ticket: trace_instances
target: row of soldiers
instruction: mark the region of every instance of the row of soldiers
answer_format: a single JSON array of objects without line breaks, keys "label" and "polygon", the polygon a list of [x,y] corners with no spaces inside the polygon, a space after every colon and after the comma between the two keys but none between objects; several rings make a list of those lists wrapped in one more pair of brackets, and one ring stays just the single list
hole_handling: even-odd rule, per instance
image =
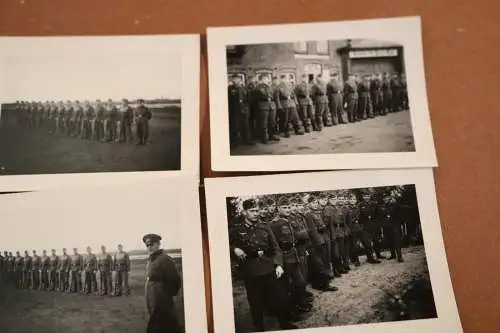
[{"label": "row of soldiers", "polygon": [[40,102],[18,101],[15,105],[15,116],[18,124],[23,128],[30,130],[43,130],[51,134],[99,141],[120,143],[133,141],[132,125],[135,124],[137,141],[138,145],[148,144],[149,132],[149,122],[152,117],[152,112],[145,106],[144,100],[139,99],[133,108],[127,99],[123,99],[118,106],[110,98],[106,103],[98,99],[93,103],[89,101],[52,101]]},{"label": "row of soldiers", "polygon": [[289,137],[292,130],[299,136],[312,131],[322,131],[323,127],[355,122],[389,113],[409,109],[408,100],[407,83],[405,74],[397,74],[379,73],[360,77],[356,74],[349,74],[347,80],[342,83],[337,72],[331,72],[329,80],[320,73],[310,84],[307,75],[303,75],[299,84],[295,85],[286,74],[271,79],[269,74],[261,75],[258,83],[255,77],[250,77],[247,84],[243,86],[240,75],[232,75],[228,90],[230,141],[233,147],[239,144],[254,145],[256,139],[260,139],[264,144],[273,141],[280,141],[280,134],[284,137]]},{"label": "row of soldiers", "polygon": [[315,289],[327,292],[339,290],[330,283],[336,277],[341,277],[352,269],[351,265],[360,266],[360,255],[366,255],[366,263],[379,264],[385,258],[381,252],[385,248],[389,248],[390,256],[386,259],[404,262],[401,249],[402,225],[405,219],[410,218],[415,208],[413,204],[408,205],[391,193],[375,198],[366,193],[360,201],[354,195],[349,201],[340,201],[334,196],[310,196],[307,204],[298,199],[293,202],[284,197],[278,204],[278,214],[267,205],[262,206],[255,199],[249,199],[243,202],[242,220],[230,227],[231,254],[237,265],[236,273],[244,280],[253,324],[258,331],[265,331],[263,315],[267,310],[277,316],[281,329],[297,328],[291,321],[300,320],[300,314],[312,310],[313,294],[305,289],[309,283]]},{"label": "row of soldiers", "polygon": [[81,255],[75,247],[72,255],[68,255],[67,250],[63,247],[61,255],[57,255],[56,250],[52,248],[50,256],[45,249],[40,257],[34,249],[31,257],[26,250],[23,257],[18,250],[14,256],[11,252],[4,251],[4,256],[0,255],[0,285],[11,288],[31,290],[42,290],[57,291],[69,293],[78,293],[117,296],[124,294],[128,296],[130,292],[128,281],[128,277],[130,270],[130,259],[128,253],[123,250],[121,243],[117,248],[117,252],[113,254],[108,253],[105,246],[101,246],[101,252],[96,255],[92,253],[92,249],[88,246],[86,255]]}]

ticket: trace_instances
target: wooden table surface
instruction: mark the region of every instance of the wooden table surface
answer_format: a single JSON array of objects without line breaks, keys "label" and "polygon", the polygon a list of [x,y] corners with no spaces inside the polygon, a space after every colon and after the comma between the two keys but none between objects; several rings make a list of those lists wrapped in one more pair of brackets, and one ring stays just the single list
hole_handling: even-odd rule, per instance
[{"label": "wooden table surface", "polygon": [[212,26],[245,25],[324,21],[418,15],[422,16],[425,67],[429,105],[439,164],[435,172],[438,202],[450,270],[463,327],[466,333],[496,333],[500,324],[500,219],[500,164],[500,90],[498,43],[500,39],[500,2],[484,0],[408,0],[404,1],[384,0],[373,1],[361,0],[351,2],[331,0],[146,0],[0,0],[0,35],[85,35],[202,33],[201,82],[201,168],[203,177],[221,177],[229,174],[211,172],[210,167],[207,70],[205,47],[205,27]]}]

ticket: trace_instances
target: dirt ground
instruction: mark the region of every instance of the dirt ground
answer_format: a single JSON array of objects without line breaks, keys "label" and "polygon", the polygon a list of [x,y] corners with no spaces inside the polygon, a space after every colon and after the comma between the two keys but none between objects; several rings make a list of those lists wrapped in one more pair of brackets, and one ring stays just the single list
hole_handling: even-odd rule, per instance
[{"label": "dirt ground", "polygon": [[322,132],[311,132],[301,136],[293,135],[289,138],[282,138],[280,142],[273,142],[269,144],[258,143],[254,146],[239,146],[231,149],[231,155],[287,155],[310,154],[351,153],[409,152],[415,150],[409,111],[402,111],[354,123],[344,124],[323,128]]},{"label": "dirt ground", "polygon": [[[416,306],[411,314],[402,319],[399,315],[400,308],[394,308],[394,299],[401,299],[416,283],[425,285],[424,291],[427,295],[419,294],[417,301],[427,303],[418,305],[418,309],[434,309],[434,304],[425,254],[423,245],[404,249],[404,263],[398,263],[393,260],[382,260],[382,264],[374,265],[362,262],[361,266],[353,269],[349,274],[333,280],[332,284],[340,289],[336,292],[322,292],[309,289],[314,295],[313,310],[303,316],[302,320],[294,323],[301,328],[308,328],[336,326],[393,321],[398,320],[427,318],[434,317],[431,311],[417,313]],[[245,290],[241,282],[234,282],[233,291],[237,332],[253,332]],[[266,317],[266,326],[269,330],[278,329],[274,318]]]},{"label": "dirt ground", "polygon": [[[130,276],[131,296],[113,297],[89,295],[67,294],[58,292],[36,291],[23,291],[0,288],[0,332],[5,333],[127,333],[136,333],[145,332],[147,323],[145,310],[144,289],[145,260],[133,260],[132,269]],[[181,289],[176,299],[179,317],[184,321],[183,300],[183,290]],[[182,267],[179,259],[177,267],[182,275]]]},{"label": "dirt ground", "polygon": [[33,174],[68,173],[111,172],[146,171],[179,170],[180,166],[181,140],[180,136],[181,124],[181,108],[176,106],[167,106],[167,107],[151,109],[153,114],[150,124],[150,144],[146,146],[136,146],[135,143],[119,144],[107,143],[60,136],[51,135],[43,131],[35,131],[23,130],[16,126],[10,126],[4,123],[0,128],[0,175]]}]

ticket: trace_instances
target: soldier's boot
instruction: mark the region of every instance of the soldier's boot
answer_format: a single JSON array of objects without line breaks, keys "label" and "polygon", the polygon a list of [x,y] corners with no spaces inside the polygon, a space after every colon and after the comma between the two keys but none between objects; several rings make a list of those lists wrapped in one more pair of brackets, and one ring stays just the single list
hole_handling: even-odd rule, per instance
[{"label": "soldier's boot", "polygon": [[367,262],[371,264],[380,264],[381,262],[381,261],[376,259],[372,256],[370,256],[367,258]]},{"label": "soldier's boot", "polygon": [[279,140],[280,142],[280,138],[274,134],[272,134],[269,136],[269,140],[278,142]]},{"label": "soldier's boot", "polygon": [[325,127],[329,127],[333,126],[332,118],[330,113],[329,111],[325,111],[324,121],[324,125]]},{"label": "soldier's boot", "polygon": [[382,255],[380,251],[377,251],[376,254],[376,259],[380,260],[381,259],[385,259],[387,258],[383,255]]}]

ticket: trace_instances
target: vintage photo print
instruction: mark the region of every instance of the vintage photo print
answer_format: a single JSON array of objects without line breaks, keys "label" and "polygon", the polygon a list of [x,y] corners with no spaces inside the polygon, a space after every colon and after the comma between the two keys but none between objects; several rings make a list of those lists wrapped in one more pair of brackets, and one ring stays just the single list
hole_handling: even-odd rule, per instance
[{"label": "vintage photo print", "polygon": [[145,182],[90,189],[64,189],[0,195],[0,252],[0,319],[2,333],[33,332],[108,332],[112,333],[163,332],[206,332],[206,319],[200,219],[196,181],[172,179],[168,181]]},{"label": "vintage photo print", "polygon": [[299,332],[455,332],[462,332],[446,260],[436,203],[432,171],[428,169],[402,169],[382,171],[346,171],[218,179],[206,179],[206,191],[214,318],[214,331],[245,333],[252,332],[292,330]]},{"label": "vintage photo print", "polygon": [[167,173],[174,174],[189,173],[197,176],[199,167],[198,131],[199,107],[199,35],[153,36],[77,37],[0,37],[0,176],[1,190],[34,190],[85,183],[102,184],[106,182],[141,177]]},{"label": "vintage photo print", "polygon": [[207,34],[208,44],[211,123],[212,169],[219,171],[264,171],[419,167],[437,166],[426,96],[420,21],[419,17],[301,24],[216,28],[209,28]]}]

